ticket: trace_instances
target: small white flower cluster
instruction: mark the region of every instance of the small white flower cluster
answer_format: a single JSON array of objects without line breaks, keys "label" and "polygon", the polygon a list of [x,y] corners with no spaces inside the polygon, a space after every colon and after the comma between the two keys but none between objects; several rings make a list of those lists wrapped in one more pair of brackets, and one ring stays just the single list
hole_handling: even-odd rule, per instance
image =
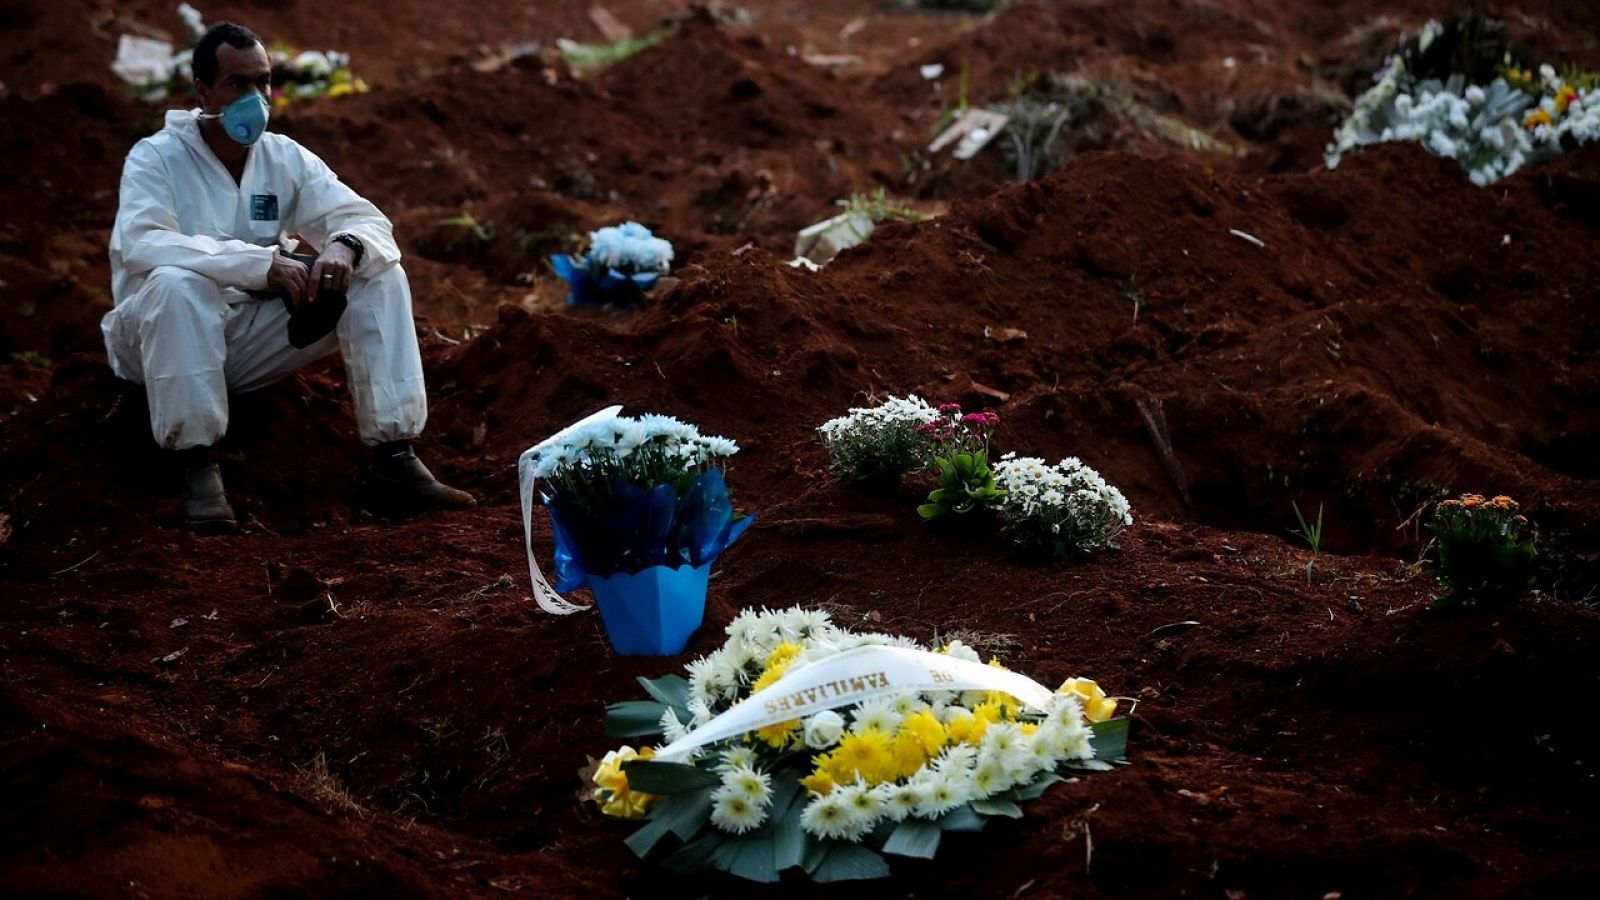
[{"label": "small white flower cluster", "polygon": [[[1445,80],[1414,78],[1398,55],[1378,77],[1376,84],[1358,98],[1351,113],[1337,129],[1324,157],[1330,169],[1336,167],[1344,155],[1361,146],[1394,141],[1414,141],[1435,154],[1458,160],[1476,185],[1488,185],[1528,164],[1557,156],[1564,148],[1600,139],[1600,91],[1568,88],[1550,65],[1539,67],[1538,97],[1497,77],[1485,85],[1469,84],[1460,73]],[[1443,28],[1436,22],[1430,22],[1419,37],[1419,44],[1424,50]]]},{"label": "small white flower cluster", "polygon": [[1058,557],[1073,556],[1115,546],[1115,538],[1133,522],[1129,505],[1122,493],[1076,457],[1065,458],[1052,467],[1039,458],[1007,453],[995,466],[996,487],[1006,493],[997,508],[1006,529],[1023,547]]},{"label": "small white flower cluster", "polygon": [[650,273],[666,274],[675,255],[670,242],[654,236],[650,230],[636,222],[629,221],[622,225],[601,228],[589,234],[590,244],[584,260],[590,267],[602,273],[608,270],[615,270],[627,275]]},{"label": "small white flower cluster", "polygon": [[621,416],[592,423],[563,435],[561,440],[538,445],[531,453],[533,477],[546,481],[560,481],[564,478],[592,474],[621,475],[639,483],[649,483],[662,467],[683,471],[718,462],[738,452],[737,443],[725,437],[702,435],[696,427],[670,416],[646,414],[636,418]]},{"label": "small white flower cluster", "polygon": [[853,408],[845,415],[828,421],[817,429],[836,469],[862,480],[876,478],[897,479],[907,473],[926,465],[926,442],[916,432],[917,427],[935,421],[939,416],[938,411],[915,394],[904,398],[892,397],[876,407]]}]

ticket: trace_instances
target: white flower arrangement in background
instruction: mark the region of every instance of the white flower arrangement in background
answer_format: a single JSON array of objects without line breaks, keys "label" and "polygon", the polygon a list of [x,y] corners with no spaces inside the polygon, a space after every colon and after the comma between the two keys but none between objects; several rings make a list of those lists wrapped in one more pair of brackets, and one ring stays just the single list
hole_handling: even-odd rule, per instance
[{"label": "white flower arrangement in background", "polygon": [[928,465],[928,443],[917,431],[918,427],[936,421],[939,412],[915,394],[902,398],[892,396],[878,406],[853,408],[847,414],[825,422],[817,430],[836,470],[857,481],[898,481],[903,475]]},{"label": "white flower arrangement in background", "polygon": [[1058,559],[1082,556],[1099,549],[1115,547],[1116,538],[1133,522],[1129,505],[1123,494],[1077,458],[1067,457],[1051,467],[1038,457],[1022,457],[1007,452],[994,467],[997,487],[1005,493],[997,508],[1004,529],[1022,548]]},{"label": "white flower arrangement in background", "polygon": [[[1438,41],[1480,40],[1479,36],[1499,37],[1498,26],[1480,19],[1444,24],[1431,20],[1375,78],[1376,83],[1356,100],[1353,110],[1336,131],[1326,153],[1326,163],[1333,169],[1346,154],[1362,146],[1393,141],[1415,141],[1434,154],[1458,160],[1474,183],[1485,186],[1531,163],[1546,160],[1576,146],[1600,139],[1600,94],[1593,76],[1572,72],[1565,78],[1548,65],[1525,69],[1514,64],[1507,48],[1493,78],[1480,75],[1475,84],[1466,72],[1430,72],[1431,78],[1413,70]],[[1450,62],[1466,66],[1470,62],[1458,52],[1449,57]],[[1426,64],[1438,68],[1438,54]]]}]

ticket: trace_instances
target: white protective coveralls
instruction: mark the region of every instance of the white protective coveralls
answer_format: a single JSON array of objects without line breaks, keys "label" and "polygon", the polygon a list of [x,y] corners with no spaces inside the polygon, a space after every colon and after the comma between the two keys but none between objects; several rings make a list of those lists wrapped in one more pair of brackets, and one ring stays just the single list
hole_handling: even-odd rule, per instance
[{"label": "white protective coveralls", "polygon": [[[169,111],[163,130],[137,143],[127,156],[121,182],[119,210],[109,243],[114,306],[101,323],[111,367],[117,376],[145,385],[155,441],[169,450],[212,445],[225,433],[228,421],[227,392],[259,389],[338,349],[345,363],[361,437],[368,444],[416,438],[424,427],[428,410],[408,284],[389,220],[373,205],[342,183],[322,160],[290,138],[267,131],[249,151],[241,182],[237,183],[202,138],[197,111]],[[348,307],[334,333],[303,349],[293,348],[287,337],[288,311],[281,300],[258,300],[244,291],[265,289],[273,253],[295,234],[322,248],[341,233],[355,236],[366,248],[347,290]]]}]

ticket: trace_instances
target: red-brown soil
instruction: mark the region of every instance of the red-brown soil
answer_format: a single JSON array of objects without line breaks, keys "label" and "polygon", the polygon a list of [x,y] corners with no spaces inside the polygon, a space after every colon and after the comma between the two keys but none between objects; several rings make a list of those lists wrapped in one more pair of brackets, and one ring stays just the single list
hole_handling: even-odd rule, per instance
[{"label": "red-brown soil", "polygon": [[[663,880],[621,844],[629,829],[576,800],[578,768],[607,749],[602,707],[684,660],[615,657],[595,616],[546,617],[528,599],[514,480],[515,455],[558,426],[607,402],[683,416],[744,446],[729,473],[738,503],[761,519],[718,564],[697,655],[740,608],[797,604],[826,607],[843,623],[926,638],[966,629],[1043,683],[1083,673],[1136,703],[1131,766],[1053,789],[1018,821],[949,843],[937,863],[896,863],[897,881],[831,889],[842,896],[1591,896],[1600,880],[1597,584],[1600,498],[1600,148],[1581,151],[1483,190],[1415,147],[1377,147],[1326,171],[1319,154],[1338,109],[1399,30],[1453,7],[1437,2],[1021,4],[990,17],[872,11],[853,3],[749,3],[755,17],[684,15],[684,4],[627,2],[612,9],[633,28],[681,22],[660,45],[602,72],[577,76],[550,52],[482,74],[461,64],[511,40],[599,39],[580,4],[346,4],[328,32],[326,6],[293,3],[202,6],[301,45],[350,48],[373,93],[295,108],[275,120],[391,213],[408,250],[433,404],[423,453],[437,471],[479,495],[478,510],[387,522],[360,509],[361,454],[339,368],[330,363],[236,402],[222,463],[244,533],[203,539],[181,530],[169,465],[150,444],[141,391],[116,384],[97,346],[107,273],[103,251],[122,153],[162,112],[123,98],[107,73],[119,17],[177,31],[170,8],[140,3],[3,3],[0,83],[0,477],[0,890],[19,895],[743,895],[748,886],[723,879]],[[998,410],[1002,449],[1086,459],[1128,494],[1139,520],[1118,551],[1059,568],[1020,560],[993,534],[932,532],[915,520],[916,486],[893,498],[863,496],[830,479],[813,427],[853,404],[909,391]],[[972,102],[1001,100],[1018,74],[1083,72],[1241,149],[1237,155],[1173,149],[1116,123],[1068,139],[1074,159],[1046,180],[1015,187],[994,152],[965,166],[917,157],[952,97],[915,71],[931,61],[967,71]],[[1512,494],[1525,504],[1548,548],[1538,591],[1499,611],[1435,611],[1415,514],[1444,490]],[[679,247],[678,280],[636,314],[567,312],[541,258],[624,216],[655,226]],[[816,275],[784,266],[793,233],[850,193],[878,188],[949,212],[926,223],[893,223]],[[1497,10],[1545,54],[1600,68],[1600,36],[1580,0],[1531,0]],[[1325,509],[1329,537],[1319,557],[1293,536],[1293,506]],[[807,53],[862,56],[838,71],[808,64]]]}]

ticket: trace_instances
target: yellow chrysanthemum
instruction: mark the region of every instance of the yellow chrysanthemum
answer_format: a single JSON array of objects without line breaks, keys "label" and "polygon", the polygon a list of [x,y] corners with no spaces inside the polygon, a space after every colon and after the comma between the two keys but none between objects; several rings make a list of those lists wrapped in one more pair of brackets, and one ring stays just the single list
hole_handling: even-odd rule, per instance
[{"label": "yellow chrysanthemum", "polygon": [[[858,777],[870,784],[892,779],[896,768],[889,736],[880,729],[866,729],[861,732],[845,734],[831,756],[831,762],[836,780],[843,781]],[[838,778],[843,773],[846,778]]]},{"label": "yellow chrysanthemum", "polygon": [[891,743],[891,753],[894,764],[893,777],[885,780],[908,777],[926,765],[930,755],[924,750],[922,740],[915,734],[902,730],[896,734]]},{"label": "yellow chrysanthemum", "polygon": [[1006,704],[992,700],[987,700],[973,708],[972,712],[974,716],[990,724],[995,724],[1008,719]]},{"label": "yellow chrysanthemum", "polygon": [[1060,694],[1073,694],[1079,699],[1084,711],[1085,718],[1092,723],[1102,722],[1110,718],[1114,714],[1117,704],[1115,700],[1107,697],[1103,689],[1090,679],[1073,677],[1066,680],[1056,691]]},{"label": "yellow chrysanthemum", "polygon": [[957,715],[949,722],[944,725],[949,741],[978,745],[989,725],[988,721],[970,713],[964,712]]},{"label": "yellow chrysanthemum", "polygon": [[767,664],[769,668],[780,664],[787,665],[802,652],[803,648],[801,645],[789,642],[784,642],[775,647],[768,657]]},{"label": "yellow chrysanthemum", "polygon": [[923,750],[929,756],[936,754],[944,744],[947,738],[945,727],[931,711],[925,709],[905,717],[900,726],[901,734],[912,734],[920,743]]},{"label": "yellow chrysanthemum", "polygon": [[817,769],[810,775],[799,780],[800,785],[814,795],[827,795],[837,786],[834,779],[827,770],[827,758],[822,756],[819,760]]},{"label": "yellow chrysanthemum", "polygon": [[783,677],[791,663],[799,654],[803,648],[798,645],[790,643],[781,643],[769,654],[765,670],[752,685],[751,692],[755,693],[774,683]]},{"label": "yellow chrysanthemum", "polygon": [[755,731],[757,738],[775,749],[783,749],[790,745],[796,737],[800,723],[799,720],[787,720],[760,728]]},{"label": "yellow chrysanthemum", "polygon": [[1039,728],[1039,724],[1032,722],[1024,722],[1019,724],[1019,728],[1022,734],[1029,736],[1035,735]]}]

